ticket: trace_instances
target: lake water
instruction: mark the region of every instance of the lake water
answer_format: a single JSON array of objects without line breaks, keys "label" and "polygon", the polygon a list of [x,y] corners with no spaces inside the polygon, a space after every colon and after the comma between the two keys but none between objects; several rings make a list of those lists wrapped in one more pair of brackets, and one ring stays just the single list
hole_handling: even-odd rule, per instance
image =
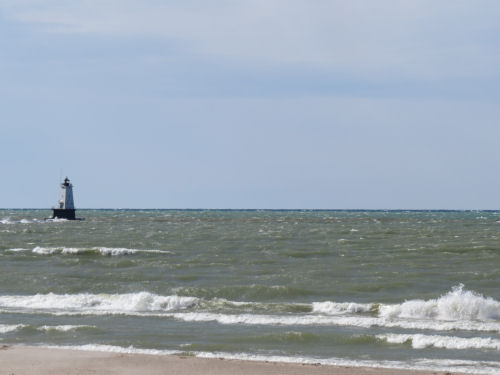
[{"label": "lake water", "polygon": [[84,221],[43,221],[51,213],[46,210],[0,210],[0,344],[69,347],[78,349],[160,354],[181,353],[195,356],[345,365],[444,370],[477,373],[500,374],[500,212],[468,211],[305,211],[141,210],[78,210],[77,216],[85,217]]}]

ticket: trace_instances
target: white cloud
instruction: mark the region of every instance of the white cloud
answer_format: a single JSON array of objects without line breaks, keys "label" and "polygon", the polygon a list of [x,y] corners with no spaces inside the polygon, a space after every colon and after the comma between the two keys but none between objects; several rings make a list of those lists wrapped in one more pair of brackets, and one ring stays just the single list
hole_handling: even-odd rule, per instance
[{"label": "white cloud", "polygon": [[418,0],[412,1],[386,0],[371,1],[353,0],[197,0],[169,1],[147,0],[140,1],[126,0],[0,0],[0,8],[10,17],[26,23],[38,25],[51,32],[128,36],[149,35],[173,39],[182,44],[189,52],[215,59],[226,59],[240,63],[278,66],[287,65],[298,65],[383,80],[392,75],[414,78],[436,79],[446,77],[486,77],[496,73],[500,58],[496,41],[491,38],[499,32],[500,4],[489,0],[475,2]]}]

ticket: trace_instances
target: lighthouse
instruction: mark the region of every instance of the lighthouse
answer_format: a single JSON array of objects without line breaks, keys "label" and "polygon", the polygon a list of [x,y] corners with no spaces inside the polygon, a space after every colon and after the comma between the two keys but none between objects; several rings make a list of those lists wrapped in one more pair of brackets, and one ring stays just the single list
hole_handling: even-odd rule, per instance
[{"label": "lighthouse", "polygon": [[52,219],[58,218],[62,219],[73,220],[78,220],[75,216],[75,210],[73,196],[73,186],[70,182],[69,178],[67,176],[61,184],[60,198],[56,208],[53,208],[53,214]]}]

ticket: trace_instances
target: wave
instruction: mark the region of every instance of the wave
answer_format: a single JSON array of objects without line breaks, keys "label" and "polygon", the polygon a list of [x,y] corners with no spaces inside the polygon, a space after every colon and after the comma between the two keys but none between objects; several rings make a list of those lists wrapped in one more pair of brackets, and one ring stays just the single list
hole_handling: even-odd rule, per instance
[{"label": "wave", "polygon": [[10,325],[0,324],[0,334],[12,332],[17,330],[26,326],[27,325],[21,324]]},{"label": "wave", "polygon": [[28,219],[12,220],[11,219],[7,217],[7,218],[0,219],[0,224],[10,225],[11,224],[28,224],[37,222],[41,222],[40,221],[36,219],[30,220]]},{"label": "wave", "polygon": [[331,315],[337,315],[349,313],[364,313],[369,312],[376,308],[377,304],[362,304],[350,302],[343,303],[339,303],[328,301],[324,302],[312,302],[312,311],[316,313],[321,313]]},{"label": "wave", "polygon": [[378,339],[387,341],[389,343],[401,344],[409,342],[414,349],[422,349],[428,347],[432,347],[450,349],[491,349],[500,350],[500,341],[492,338],[482,338],[478,337],[466,338],[449,336],[414,334],[385,334],[376,336]]},{"label": "wave", "polygon": [[51,293],[47,294],[40,294],[29,296],[0,296],[0,308],[15,309],[15,308],[31,311],[35,309],[44,310],[48,312],[68,312],[105,314],[142,312],[169,311],[186,309],[192,306],[198,302],[198,298],[194,297],[166,296],[161,296],[146,292],[138,292],[140,293],[117,294],[70,294],[60,295]]},{"label": "wave", "polygon": [[365,328],[378,327],[448,331],[456,330],[490,332],[500,332],[500,302],[466,290],[460,285],[436,300],[415,300],[393,305],[325,302],[301,303],[275,303],[230,301],[222,298],[207,299],[177,295],[163,296],[147,292],[120,294],[70,294],[60,295],[51,293],[23,296],[0,296],[0,311],[31,313],[37,310],[42,313],[57,315],[103,315],[116,314],[140,316],[157,316],[195,322],[207,322],[212,321],[228,325],[265,325],[288,326],[323,325],[350,326]]},{"label": "wave", "polygon": [[[218,287],[211,287],[209,288],[188,286],[190,287],[181,287],[174,289],[177,294],[202,296],[208,299],[220,299],[224,298],[230,300],[240,299],[243,298],[247,301],[253,301],[257,300],[272,301],[277,299],[282,300],[294,300],[309,296],[314,292],[313,290],[293,287],[285,285],[273,285],[252,284],[248,285],[229,285]],[[244,302],[255,304],[256,302]],[[308,311],[310,311],[310,305],[308,305]],[[297,306],[300,304],[294,304]]]},{"label": "wave", "polygon": [[412,300],[396,305],[380,305],[379,310],[379,316],[388,319],[402,318],[421,319],[427,319],[449,321],[480,320],[480,321],[495,320],[500,320],[500,302],[495,300],[490,297],[487,298],[473,291],[464,290],[464,284],[453,287],[451,291],[437,299],[426,300]]},{"label": "wave", "polygon": [[61,346],[54,346],[52,345],[43,347],[54,349],[60,349],[73,350],[88,351],[107,352],[112,353],[135,354],[162,355],[168,355],[181,354],[184,352],[177,350],[169,350],[147,349],[136,348],[132,346],[127,347],[123,347],[111,345],[99,344],[83,344],[85,345]]},{"label": "wave", "polygon": [[216,311],[232,312],[236,311],[241,312],[250,312],[255,314],[264,313],[308,313],[312,312],[312,308],[311,304],[303,303],[275,303],[253,302],[247,302],[233,301],[222,298],[213,298],[209,300],[200,300],[199,306],[205,310]]},{"label": "wave", "polygon": [[64,332],[79,330],[88,329],[97,329],[97,327],[96,326],[84,325],[67,325],[49,326],[45,325],[37,328],[37,330],[51,332],[51,331]]},{"label": "wave", "polygon": [[46,325],[38,327],[33,326],[24,324],[4,325],[0,324],[0,334],[12,332],[20,330],[29,329],[48,332],[54,331],[61,332],[65,332],[77,330],[88,329],[97,329],[97,326],[81,325],[64,325],[50,326]]},{"label": "wave", "polygon": [[215,322],[225,325],[251,325],[274,326],[347,326],[363,328],[372,328],[376,327],[449,331],[456,331],[454,330],[485,332],[500,332],[500,323],[452,322],[412,321],[401,320],[395,321],[388,321],[380,318],[358,317],[334,317],[310,315],[273,315],[251,314],[222,314],[206,312],[168,312],[168,310],[130,310],[120,307],[113,309],[109,308],[93,307],[79,309],[35,308],[30,309],[11,307],[2,309],[0,304],[0,313],[33,313],[48,314],[56,316],[80,316],[89,315],[93,316],[112,315],[120,315],[144,317],[155,317],[176,319],[188,322]]},{"label": "wave", "polygon": [[126,347],[98,344],[88,344],[84,345],[64,346],[45,346],[46,348],[55,349],[91,351],[131,354],[166,355],[181,355],[188,354],[200,358],[207,358],[251,361],[264,362],[305,364],[337,366],[360,367],[385,368],[411,370],[454,372],[477,374],[486,374],[497,375],[500,368],[500,362],[486,361],[453,360],[447,359],[415,359],[410,362],[383,360],[379,361],[373,360],[367,360],[336,358],[322,358],[291,356],[277,356],[246,353],[210,352],[195,351],[191,352],[163,349],[150,349],[136,348],[132,346]]},{"label": "wave", "polygon": [[8,217],[1,219],[0,220],[0,224],[8,225],[15,224],[37,224],[41,223],[58,222],[64,222],[69,221],[66,219],[62,219],[58,218],[52,219],[37,219],[35,218],[31,219],[27,219],[25,218],[17,220],[13,220]]},{"label": "wave", "polygon": [[98,254],[106,256],[114,256],[127,255],[139,253],[174,254],[170,251],[163,250],[159,250],[137,249],[119,248],[101,247],[79,248],[67,247],[42,247],[36,246],[32,251],[33,253],[41,255],[50,255],[55,254],[70,255],[93,254]]}]

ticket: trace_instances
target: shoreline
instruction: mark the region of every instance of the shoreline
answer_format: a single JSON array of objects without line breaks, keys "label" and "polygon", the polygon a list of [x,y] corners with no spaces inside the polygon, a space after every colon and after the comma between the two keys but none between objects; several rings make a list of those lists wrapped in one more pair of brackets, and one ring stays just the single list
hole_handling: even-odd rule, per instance
[{"label": "shoreline", "polygon": [[465,373],[444,371],[402,369],[375,367],[356,367],[315,364],[306,364],[279,362],[216,358],[205,358],[176,354],[155,355],[151,354],[126,353],[30,346],[14,346],[2,345],[0,349],[0,366],[2,374],[17,375],[31,374],[48,375],[80,375],[84,374],[129,375],[149,374],[154,375],[166,374],[191,375],[231,375],[235,374],[248,375],[262,374],[275,375],[281,374],[294,375],[310,374],[315,375],[427,375],[457,375]]}]

